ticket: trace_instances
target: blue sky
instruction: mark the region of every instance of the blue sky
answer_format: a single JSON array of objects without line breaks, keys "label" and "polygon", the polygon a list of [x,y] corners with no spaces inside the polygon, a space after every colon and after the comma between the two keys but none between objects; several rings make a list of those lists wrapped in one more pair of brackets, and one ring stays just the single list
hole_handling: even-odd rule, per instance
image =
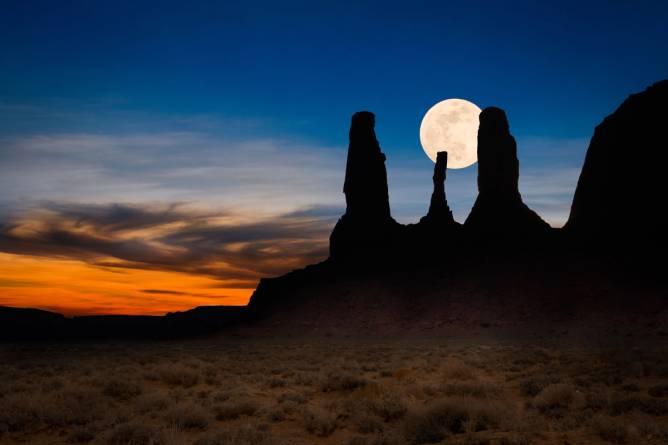
[{"label": "blue sky", "polygon": [[[531,176],[561,176],[565,188],[573,188],[573,172],[559,169],[579,169],[593,127],[626,97],[668,74],[668,7],[665,2],[410,2],[193,2],[96,2],[4,1],[0,27],[0,134],[7,148],[19,138],[96,135],[114,139],[151,135],[165,137],[179,132],[221,142],[219,152],[238,149],[235,145],[271,140],[289,152],[293,143],[300,150],[345,150],[348,119],[355,110],[367,109],[377,113],[377,133],[389,160],[392,201],[399,219],[410,220],[421,213],[429,193],[429,163],[419,147],[418,130],[421,117],[434,102],[450,97],[467,98],[482,107],[496,105],[505,109],[518,142],[523,175],[531,183],[521,184],[529,202],[536,187]],[[451,200],[459,219],[464,218],[474,194],[475,168],[450,173]],[[560,211],[547,217],[556,225],[564,221],[570,197],[565,193]],[[333,165],[340,165],[341,153],[333,153]],[[39,199],[39,189],[22,198]],[[44,199],[57,191],[51,183]],[[111,170],[124,170],[121,159]],[[336,204],[331,197],[321,204]],[[126,172],[142,170],[128,166]],[[135,147],[139,157],[144,147]],[[192,158],[201,158],[196,148]],[[32,162],[26,157],[15,162]]]},{"label": "blue sky", "polygon": [[[350,115],[363,108],[377,114],[377,135],[386,154],[393,214],[400,222],[414,222],[427,211],[433,165],[420,148],[418,133],[421,117],[435,102],[453,97],[471,100],[481,107],[496,105],[506,110],[517,143],[521,169],[520,188],[526,202],[555,227],[565,222],[588,142],[596,125],[630,94],[668,76],[668,4],[664,2],[477,2],[347,2],[19,1],[2,1],[0,17],[0,229],[23,227],[20,236],[30,233],[27,223],[48,214],[42,227],[76,213],[113,214],[119,205],[150,213],[178,205],[178,221],[186,221],[190,210],[195,220],[217,225],[221,215],[235,215],[223,225],[263,222],[264,240],[271,239],[271,223],[277,223],[277,235],[290,218],[314,218],[322,256],[326,250],[326,236],[344,206],[342,187]],[[445,187],[457,220],[464,221],[477,193],[474,167],[450,172]],[[87,261],[109,252],[59,253],[58,246],[28,249],[32,254],[59,255]],[[308,252],[309,261],[321,254]]]}]

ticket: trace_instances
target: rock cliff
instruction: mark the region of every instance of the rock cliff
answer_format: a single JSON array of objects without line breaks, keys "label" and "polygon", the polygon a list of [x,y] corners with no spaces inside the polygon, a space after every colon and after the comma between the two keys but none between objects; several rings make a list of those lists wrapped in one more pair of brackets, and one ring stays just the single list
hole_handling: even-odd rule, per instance
[{"label": "rock cliff", "polygon": [[580,243],[590,248],[603,249],[613,254],[629,251],[664,251],[668,243],[668,230],[666,226],[665,205],[668,188],[667,170],[668,162],[668,134],[665,129],[668,122],[668,80],[655,83],[643,92],[629,96],[614,113],[607,117],[596,128],[590,143],[579,179],[566,228]]},{"label": "rock cliff", "polygon": [[366,110],[353,114],[349,135],[349,144],[344,185],[343,190],[346,200],[346,212],[338,221],[330,237],[330,255],[334,258],[361,258],[380,255],[385,251],[392,248],[393,240],[398,235],[399,225],[391,216],[390,211],[385,156],[381,149],[375,134],[375,116]]},{"label": "rock cliff", "polygon": [[515,138],[511,135],[505,112],[498,107],[488,107],[481,112],[478,136],[478,184],[479,194],[471,211],[464,224],[465,229],[475,238],[492,239],[509,239],[516,242],[521,239],[547,234],[550,230],[550,226],[524,204],[518,188],[519,176],[519,165]]}]

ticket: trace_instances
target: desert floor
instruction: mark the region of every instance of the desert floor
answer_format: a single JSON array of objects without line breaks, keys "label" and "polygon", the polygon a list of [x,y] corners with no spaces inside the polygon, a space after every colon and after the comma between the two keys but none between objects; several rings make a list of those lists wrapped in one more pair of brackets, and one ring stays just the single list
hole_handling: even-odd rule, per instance
[{"label": "desert floor", "polygon": [[668,444],[668,347],[596,346],[550,346],[527,343],[480,340],[469,342],[435,339],[407,341],[373,340],[215,339],[172,342],[56,344],[33,343],[0,345],[0,443],[74,444],[291,444],[410,444],[431,443],[464,444]]}]

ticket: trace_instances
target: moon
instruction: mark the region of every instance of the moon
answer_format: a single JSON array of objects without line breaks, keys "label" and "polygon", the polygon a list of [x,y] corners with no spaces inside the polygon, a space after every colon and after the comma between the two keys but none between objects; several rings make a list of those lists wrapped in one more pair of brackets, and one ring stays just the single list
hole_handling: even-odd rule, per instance
[{"label": "moon", "polygon": [[453,98],[440,101],[429,109],[423,118],[420,127],[420,142],[426,154],[435,163],[438,151],[448,151],[448,158],[447,167],[453,169],[459,169],[467,167],[477,162],[477,135],[479,124],[479,116],[481,109],[472,102],[462,99]]}]

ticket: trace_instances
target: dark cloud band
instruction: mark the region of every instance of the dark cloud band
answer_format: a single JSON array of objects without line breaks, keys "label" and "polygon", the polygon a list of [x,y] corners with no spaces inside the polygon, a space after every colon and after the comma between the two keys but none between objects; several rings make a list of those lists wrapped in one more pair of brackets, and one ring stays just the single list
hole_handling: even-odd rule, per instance
[{"label": "dark cloud band", "polygon": [[[167,206],[114,204],[104,205],[56,203],[49,202],[0,222],[0,252],[82,260],[94,266],[115,269],[124,268],[173,271],[210,276],[225,282],[225,287],[253,287],[260,276],[272,276],[322,259],[326,256],[328,234],[342,209],[320,208],[309,208],[273,217],[258,219],[251,223],[226,223],[221,221],[240,219],[241,215],[230,211],[204,212],[193,210],[182,204],[173,204]],[[164,291],[147,289],[147,293],[159,293]]]}]

